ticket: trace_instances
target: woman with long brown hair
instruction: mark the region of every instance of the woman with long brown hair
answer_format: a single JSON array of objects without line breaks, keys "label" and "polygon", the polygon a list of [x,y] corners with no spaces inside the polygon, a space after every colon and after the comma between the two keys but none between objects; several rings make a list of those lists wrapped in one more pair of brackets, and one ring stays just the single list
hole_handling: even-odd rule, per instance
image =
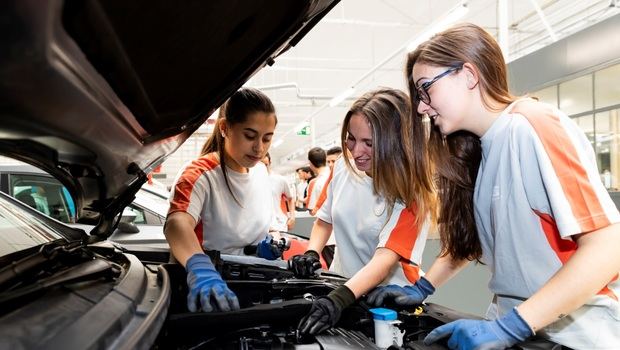
[{"label": "woman with long brown hair", "polygon": [[221,108],[213,133],[204,146],[199,158],[190,162],[179,171],[171,194],[170,207],[164,230],[172,255],[187,269],[187,281],[189,289],[188,306],[189,311],[226,311],[240,308],[237,297],[227,286],[203,250],[216,250],[228,254],[242,254],[245,246],[257,244],[257,256],[269,259],[277,259],[282,253],[273,251],[268,234],[273,214],[272,206],[264,204],[271,200],[271,190],[268,172],[261,160],[268,151],[277,122],[274,106],[267,96],[258,90],[250,88],[243,88],[233,94]]},{"label": "woman with long brown hair", "polygon": [[[572,348],[585,349],[617,349],[620,343],[620,314],[618,273],[620,269],[620,215],[600,179],[593,150],[583,131],[561,111],[528,98],[517,98],[508,91],[506,66],[499,46],[490,34],[474,24],[461,24],[439,33],[409,54],[406,70],[409,88],[417,114],[429,116],[432,126],[430,141],[431,158],[435,161],[439,183],[440,204],[439,229],[443,251],[425,276],[434,287],[439,287],[471,261],[477,260],[490,267],[492,274],[489,287],[495,295],[487,313],[488,320],[461,320],[436,328],[426,339],[427,344],[448,336],[448,347],[457,349],[505,348],[536,334]],[[403,301],[410,295],[406,289],[377,290],[378,299],[392,298]],[[409,297],[410,302],[422,302],[423,298]]]},{"label": "woman with long brown hair", "polygon": [[420,275],[419,267],[431,217],[434,216],[434,193],[428,158],[424,151],[425,135],[421,120],[412,118],[410,100],[404,92],[393,89],[381,89],[364,94],[354,103],[344,118],[341,137],[342,148],[350,152],[336,162],[327,192],[327,198],[319,210],[311,235],[307,253],[292,258],[293,269],[298,276],[309,276],[318,265],[319,256],[333,230],[337,249],[330,269],[350,279],[327,296],[316,299],[310,312],[300,323],[300,332],[313,334],[318,333],[332,326],[338,321],[341,311],[369,290],[381,283],[395,283],[401,285],[417,282]]}]

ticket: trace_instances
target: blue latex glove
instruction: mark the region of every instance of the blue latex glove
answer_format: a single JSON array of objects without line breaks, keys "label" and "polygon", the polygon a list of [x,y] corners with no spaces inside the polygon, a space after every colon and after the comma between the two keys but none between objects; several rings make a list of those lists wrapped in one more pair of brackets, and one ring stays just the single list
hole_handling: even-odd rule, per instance
[{"label": "blue latex glove", "polygon": [[530,327],[514,308],[511,312],[498,319],[493,321],[479,320],[459,320],[444,325],[437,328],[427,335],[424,341],[424,345],[429,345],[440,339],[450,336],[447,344],[450,349],[468,350],[469,349],[505,349],[534,335]]},{"label": "blue latex glove", "polygon": [[209,257],[204,254],[198,253],[189,258],[186,263],[187,277],[187,282],[189,289],[187,304],[189,311],[194,312],[201,310],[205,312],[238,310],[240,308],[238,300],[236,296],[228,287],[216,270]]},{"label": "blue latex glove", "polygon": [[394,303],[399,306],[412,306],[420,304],[430,295],[434,293],[435,289],[429,281],[425,277],[421,277],[413,286],[407,286],[403,287],[396,285],[390,285],[376,288],[367,295],[367,303],[376,306],[382,306],[385,300],[393,299]]},{"label": "blue latex glove", "polygon": [[265,238],[257,244],[257,248],[256,253],[257,256],[268,260],[275,260],[282,257],[283,251],[274,244],[272,244],[273,239],[272,235],[268,234]]}]

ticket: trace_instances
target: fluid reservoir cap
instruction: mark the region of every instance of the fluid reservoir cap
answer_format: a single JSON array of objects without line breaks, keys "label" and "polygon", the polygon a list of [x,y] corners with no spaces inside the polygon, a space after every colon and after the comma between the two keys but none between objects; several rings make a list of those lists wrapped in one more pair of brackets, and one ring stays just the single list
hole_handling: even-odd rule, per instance
[{"label": "fluid reservoir cap", "polygon": [[383,320],[390,321],[395,320],[397,319],[397,315],[396,311],[390,309],[384,308],[373,308],[369,310],[373,315],[373,319],[378,320]]}]

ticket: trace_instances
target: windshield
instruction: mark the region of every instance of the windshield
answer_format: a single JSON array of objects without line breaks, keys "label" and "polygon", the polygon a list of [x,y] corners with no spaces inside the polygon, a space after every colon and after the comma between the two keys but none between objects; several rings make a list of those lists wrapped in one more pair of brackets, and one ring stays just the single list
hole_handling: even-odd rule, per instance
[{"label": "windshield", "polygon": [[53,230],[42,222],[38,220],[26,211],[20,208],[15,204],[8,201],[0,195],[0,256],[4,256],[18,251],[26,249],[59,239],[64,237]]},{"label": "windshield", "polygon": [[148,209],[162,217],[166,218],[169,207],[169,203],[167,199],[146,190],[142,189],[136,193],[135,203],[140,205],[143,207]]}]

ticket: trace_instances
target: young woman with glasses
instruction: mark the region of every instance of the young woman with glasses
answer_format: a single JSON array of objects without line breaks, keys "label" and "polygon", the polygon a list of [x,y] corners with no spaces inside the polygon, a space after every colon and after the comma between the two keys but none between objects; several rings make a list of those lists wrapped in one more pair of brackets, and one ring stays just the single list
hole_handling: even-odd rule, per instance
[{"label": "young woman with glasses", "polygon": [[600,179],[592,146],[581,129],[561,111],[530,99],[514,97],[508,90],[506,68],[500,48],[492,37],[477,25],[463,24],[439,33],[409,54],[406,69],[409,89],[418,114],[430,117],[432,127],[430,141],[431,158],[436,164],[440,202],[439,229],[443,251],[422,280],[410,287],[389,286],[377,289],[369,295],[369,303],[380,304],[388,298],[404,305],[419,303],[473,260],[487,264],[493,273],[488,286],[495,295],[487,313],[488,320],[460,320],[437,328],[424,340],[428,344],[447,337],[449,347],[459,349],[506,348],[536,334],[575,349],[617,349],[620,344],[620,283],[618,279],[620,268],[620,215]]}]

